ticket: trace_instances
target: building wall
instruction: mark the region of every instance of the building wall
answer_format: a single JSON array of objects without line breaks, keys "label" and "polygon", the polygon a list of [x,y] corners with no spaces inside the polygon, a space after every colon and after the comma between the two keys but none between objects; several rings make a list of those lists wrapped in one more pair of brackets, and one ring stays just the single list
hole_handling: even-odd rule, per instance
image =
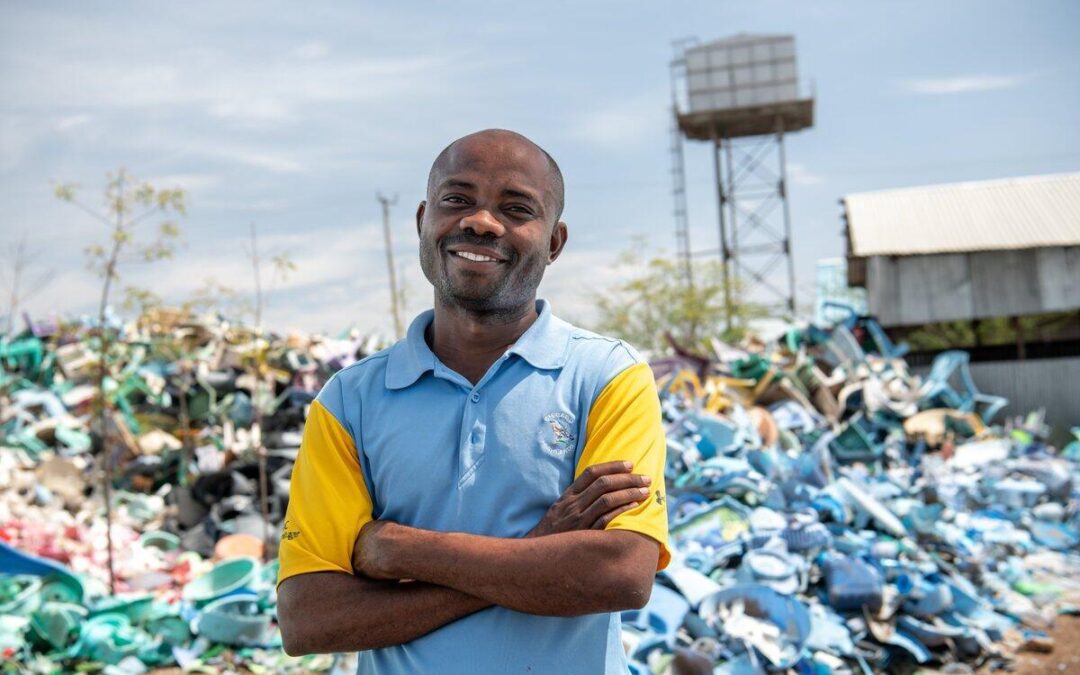
[{"label": "building wall", "polygon": [[[972,363],[970,367],[972,378],[980,391],[1009,398],[1009,404],[995,421],[1000,422],[1006,417],[1020,416],[1039,409],[1046,409],[1046,422],[1056,429],[1054,437],[1059,443],[1067,437],[1070,426],[1080,425],[1080,357]],[[912,370],[921,376],[927,375],[930,367],[917,367]]]},{"label": "building wall", "polygon": [[1009,316],[1020,316],[1080,308],[1080,247],[970,252],[966,253],[904,256],[878,256],[867,259],[866,282],[870,312],[886,327]]}]

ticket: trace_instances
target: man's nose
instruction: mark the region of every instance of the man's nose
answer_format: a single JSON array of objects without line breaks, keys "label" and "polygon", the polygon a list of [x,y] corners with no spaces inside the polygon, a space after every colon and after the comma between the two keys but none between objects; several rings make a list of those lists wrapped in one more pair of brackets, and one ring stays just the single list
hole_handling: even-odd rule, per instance
[{"label": "man's nose", "polygon": [[501,237],[505,232],[505,228],[501,222],[489,211],[485,209],[480,209],[460,219],[459,226],[461,230],[471,230],[476,234],[481,236],[490,235],[496,237]]}]

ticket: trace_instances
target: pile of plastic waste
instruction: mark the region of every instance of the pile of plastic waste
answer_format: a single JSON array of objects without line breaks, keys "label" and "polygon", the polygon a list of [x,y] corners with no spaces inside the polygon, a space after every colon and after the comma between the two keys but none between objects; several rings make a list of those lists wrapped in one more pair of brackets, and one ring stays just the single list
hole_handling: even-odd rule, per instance
[{"label": "pile of plastic waste", "polygon": [[[1050,446],[1039,415],[1013,422],[998,419],[1006,401],[976,390],[963,352],[943,352],[924,378],[912,375],[898,347],[871,318],[854,315],[834,327],[795,327],[776,341],[747,340],[737,346],[714,342],[709,356],[684,352],[653,360],[668,436],[667,494],[674,560],[658,578],[647,607],[623,614],[623,639],[634,673],[856,673],[1007,666],[1018,651],[1052,649],[1047,630],[1059,612],[1080,612],[1080,510],[1072,496],[1080,459],[1080,439],[1060,451]],[[158,309],[129,324],[30,325],[24,333],[0,340],[0,657],[20,671],[138,673],[173,665],[190,672],[271,671],[352,671],[343,656],[288,658],[281,650],[275,615],[276,544],[307,405],[332,373],[381,346],[359,335],[274,337],[216,318]],[[115,588],[110,593],[101,473],[104,445],[111,451]],[[104,365],[108,443],[103,444],[96,413],[102,329],[111,337]]]},{"label": "pile of plastic waste", "polygon": [[[328,656],[291,659],[282,652],[275,622],[276,547],[308,404],[333,373],[378,348],[379,340],[349,333],[339,336],[261,334],[216,316],[196,317],[182,311],[154,310],[127,324],[115,322],[102,329],[85,320],[64,325],[28,323],[28,329],[17,336],[0,336],[0,579],[0,657],[23,671],[49,673],[100,668],[111,673],[139,673],[158,666],[178,665],[189,671],[226,672],[242,667],[253,672],[328,670],[341,660]],[[110,581],[102,475],[105,446],[111,454],[114,578]],[[107,399],[104,434],[98,420],[100,380]],[[108,338],[104,369],[100,359],[102,334]]]},{"label": "pile of plastic waste", "polygon": [[940,353],[925,379],[912,376],[903,358],[904,347],[893,344],[872,318],[854,316],[834,327],[793,329],[773,344],[749,342],[737,348],[715,342],[709,358],[688,354],[654,361],[668,432],[667,480],[673,561],[657,578],[650,602],[643,610],[624,613],[623,638],[635,673],[843,673],[908,672],[930,667],[955,673],[1009,666],[1018,651],[1048,651],[1054,647],[1047,631],[1058,613],[1075,613],[1080,602],[1080,510],[1074,497],[1080,470],[1080,439],[1059,452],[1045,442],[1048,432],[1038,414],[1002,426],[993,424],[1006,400],[978,392],[968,373],[965,352]]}]

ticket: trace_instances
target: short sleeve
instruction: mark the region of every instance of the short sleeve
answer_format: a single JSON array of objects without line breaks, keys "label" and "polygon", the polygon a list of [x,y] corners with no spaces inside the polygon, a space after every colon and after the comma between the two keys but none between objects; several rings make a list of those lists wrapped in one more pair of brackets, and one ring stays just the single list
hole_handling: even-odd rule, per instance
[{"label": "short sleeve", "polygon": [[670,557],[664,475],[666,456],[666,439],[654,377],[647,363],[639,362],[624,369],[605,385],[591,407],[586,426],[586,442],[575,472],[577,478],[588,466],[613,461],[629,461],[633,463],[633,472],[651,476],[653,493],[636,507],[619,515],[605,529],[620,529],[634,531],[653,538],[661,545],[657,570],[667,567]]},{"label": "short sleeve", "polygon": [[363,477],[353,437],[322,401],[317,399],[311,406],[304,430],[301,447],[292,473],[289,503],[282,532],[279,553],[280,566],[278,584],[292,576],[308,573],[327,571],[352,574],[352,554],[354,543],[361,527],[372,519],[372,501]]}]

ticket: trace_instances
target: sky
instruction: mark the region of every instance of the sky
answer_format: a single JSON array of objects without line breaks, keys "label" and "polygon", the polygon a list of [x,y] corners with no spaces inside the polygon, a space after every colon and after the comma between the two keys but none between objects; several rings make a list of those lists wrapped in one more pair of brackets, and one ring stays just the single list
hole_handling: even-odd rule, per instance
[{"label": "sky", "polygon": [[[431,305],[431,290],[418,264],[414,216],[431,160],[452,139],[486,127],[511,128],[532,138],[558,159],[566,179],[569,244],[539,289],[560,315],[586,325],[595,319],[591,298],[618,281],[617,257],[640,239],[654,255],[674,254],[669,144],[671,41],[690,36],[707,41],[745,32],[794,34],[800,77],[816,97],[815,126],[787,137],[789,196],[799,305],[812,302],[815,261],[845,253],[839,199],[848,193],[917,185],[1075,171],[1080,167],[1080,39],[1080,4],[1069,0],[834,1],[560,2],[517,4],[461,0],[452,3],[290,2],[2,2],[0,8],[0,238],[6,245],[23,237],[39,255],[26,278],[46,275],[49,281],[27,306],[33,316],[94,312],[101,285],[84,265],[84,249],[108,236],[103,225],[52,195],[54,182],[78,182],[84,202],[98,207],[106,171],[121,168],[160,187],[183,187],[189,195],[181,245],[172,261],[125,266],[122,283],[147,287],[173,303],[188,298],[209,279],[248,294],[254,284],[245,245],[254,222],[264,255],[288,252],[297,268],[285,281],[268,281],[266,325],[280,331],[392,330],[378,193],[398,197],[392,211],[393,253],[406,289],[405,320]],[[686,163],[692,247],[717,248],[716,196],[708,146],[688,143]]]}]

